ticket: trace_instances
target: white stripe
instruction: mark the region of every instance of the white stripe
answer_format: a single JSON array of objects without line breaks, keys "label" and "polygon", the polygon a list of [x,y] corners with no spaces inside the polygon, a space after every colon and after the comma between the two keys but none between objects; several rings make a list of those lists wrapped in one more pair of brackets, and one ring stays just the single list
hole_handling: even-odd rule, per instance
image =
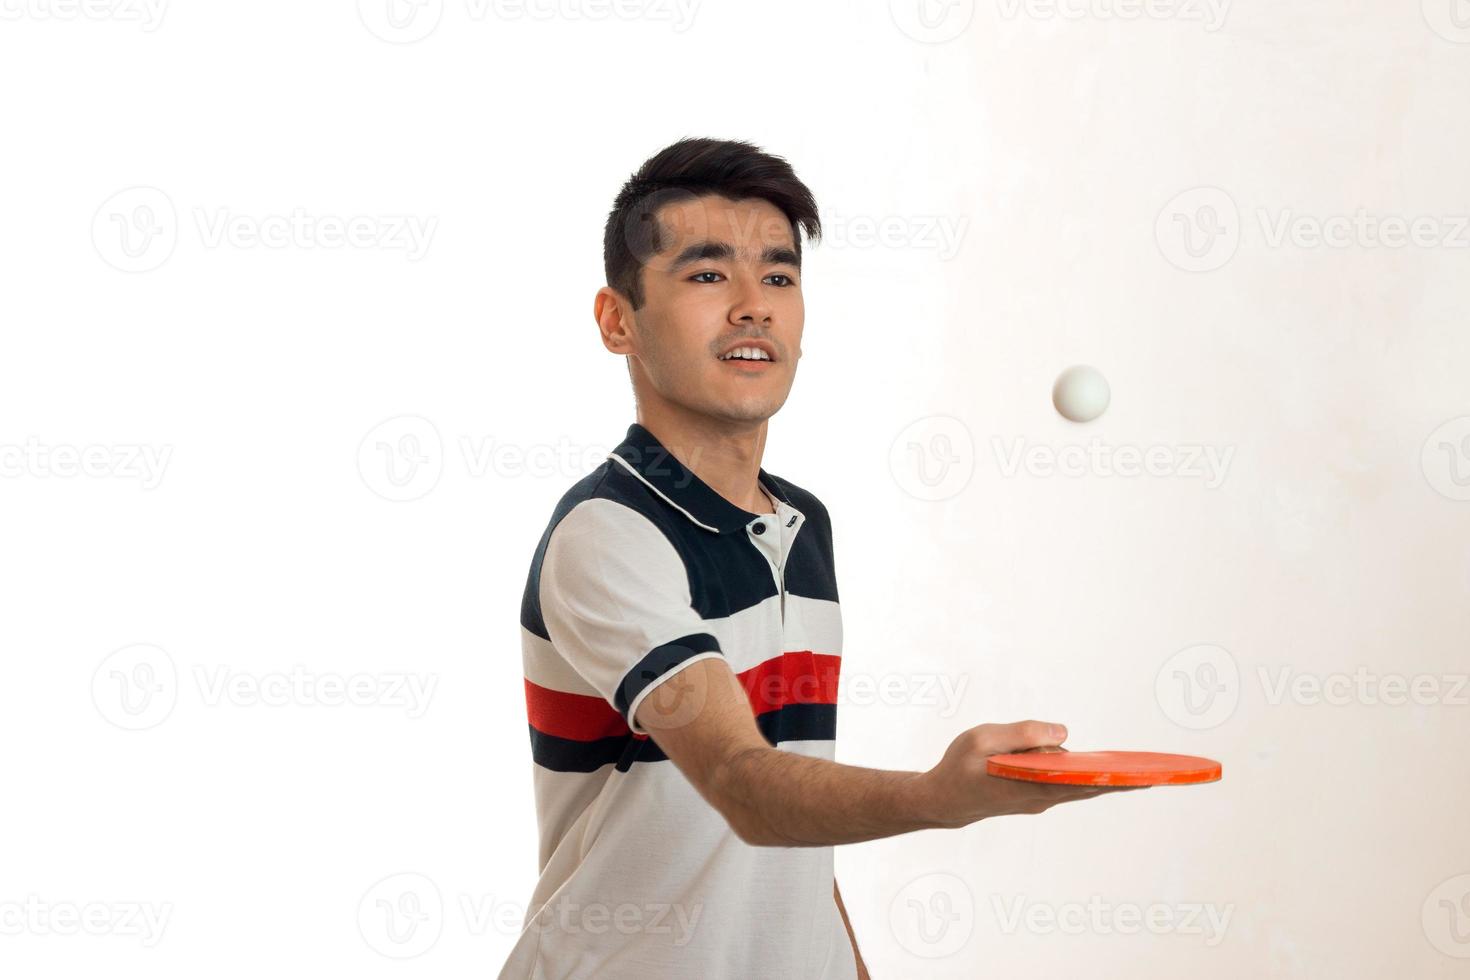
[{"label": "white stripe", "polygon": [[[701,630],[716,637],[733,672],[740,673],[786,652],[808,650],[816,654],[842,655],[843,642],[842,623],[839,604],[831,600],[814,599],[787,593],[784,638],[780,631],[779,596],[772,596],[731,616],[701,620]],[[526,678],[539,686],[558,691],[596,696],[598,692],[556,649],[551,642],[521,627],[524,673]]]}]

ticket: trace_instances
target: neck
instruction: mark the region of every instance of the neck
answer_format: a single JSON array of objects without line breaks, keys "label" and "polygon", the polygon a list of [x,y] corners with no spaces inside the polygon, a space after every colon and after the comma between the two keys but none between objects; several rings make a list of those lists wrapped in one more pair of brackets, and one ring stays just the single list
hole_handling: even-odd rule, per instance
[{"label": "neck", "polygon": [[767,430],[767,419],[756,422],[729,422],[672,410],[652,411],[640,403],[637,412],[637,422],[652,433],[658,441],[702,481],[735,506],[752,513],[765,513],[772,510],[772,503],[758,485],[758,472],[761,465]]}]

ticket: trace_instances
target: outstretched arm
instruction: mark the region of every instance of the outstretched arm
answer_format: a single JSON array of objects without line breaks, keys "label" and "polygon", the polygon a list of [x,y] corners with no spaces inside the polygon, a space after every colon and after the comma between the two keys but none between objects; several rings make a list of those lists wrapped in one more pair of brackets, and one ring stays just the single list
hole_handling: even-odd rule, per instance
[{"label": "outstretched arm", "polygon": [[770,745],[758,729],[748,697],[726,661],[717,657],[694,662],[663,683],[678,685],[678,698],[648,697],[637,708],[637,721],[745,843],[770,846],[825,846],[859,842],[933,828],[958,828],[991,816],[1041,812],[1057,804],[1117,791],[1111,787],[1083,787],[1028,783],[988,776],[986,756],[1021,751],[1058,751],[1067,734],[1063,726],[1036,721],[983,725],[961,732],[935,767],[925,772],[869,769],[779,750]]}]

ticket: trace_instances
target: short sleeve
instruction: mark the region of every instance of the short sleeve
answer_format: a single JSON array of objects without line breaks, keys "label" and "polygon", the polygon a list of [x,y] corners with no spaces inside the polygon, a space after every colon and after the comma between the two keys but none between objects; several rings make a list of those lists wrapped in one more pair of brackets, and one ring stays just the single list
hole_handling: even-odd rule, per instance
[{"label": "short sleeve", "polygon": [[552,530],[542,561],[539,589],[542,616],[552,645],[624,718],[634,733],[645,734],[633,721],[639,704],[660,684],[694,662],[724,655],[693,604],[685,564],[671,542],[650,520],[629,507],[602,497],[579,502]]}]

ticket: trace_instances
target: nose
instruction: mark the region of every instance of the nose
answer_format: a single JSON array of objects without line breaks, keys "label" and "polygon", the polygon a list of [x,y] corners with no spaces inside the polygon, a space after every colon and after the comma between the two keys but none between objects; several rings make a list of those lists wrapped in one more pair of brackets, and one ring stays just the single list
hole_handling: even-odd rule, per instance
[{"label": "nose", "polygon": [[745,276],[740,279],[741,290],[730,312],[731,323],[740,324],[758,323],[769,325],[772,314],[772,308],[762,283],[754,277]]}]

